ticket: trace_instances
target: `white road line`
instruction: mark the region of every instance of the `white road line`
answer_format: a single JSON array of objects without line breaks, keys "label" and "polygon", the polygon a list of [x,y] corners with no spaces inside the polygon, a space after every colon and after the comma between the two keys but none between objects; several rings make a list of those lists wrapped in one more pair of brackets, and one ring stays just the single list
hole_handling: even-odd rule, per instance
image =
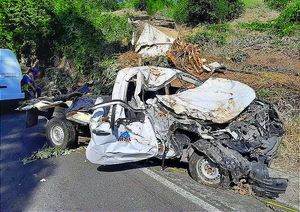
[{"label": "white road line", "polygon": [[146,168],[140,168],[139,170],[156,180],[175,192],[187,199],[193,203],[201,207],[202,209],[213,212],[221,212],[219,209],[199,198],[191,193],[180,187],[169,181],[163,177]]}]

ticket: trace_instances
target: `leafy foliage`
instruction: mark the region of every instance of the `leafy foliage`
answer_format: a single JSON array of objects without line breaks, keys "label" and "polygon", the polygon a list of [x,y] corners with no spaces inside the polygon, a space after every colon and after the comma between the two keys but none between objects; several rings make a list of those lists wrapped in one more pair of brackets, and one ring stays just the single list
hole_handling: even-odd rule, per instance
[{"label": "leafy foliage", "polygon": [[282,12],[276,21],[278,22],[276,23],[284,23],[282,22],[289,23],[300,23],[300,1],[296,1],[294,2],[289,4]]},{"label": "leafy foliage", "polygon": [[296,34],[300,32],[300,1],[296,1],[287,5],[285,9],[283,10],[278,18],[270,22],[259,22],[245,23],[240,25],[244,28],[246,28],[251,30],[262,31],[268,31],[276,34],[282,36],[294,34]]},{"label": "leafy foliage", "polygon": [[283,10],[289,3],[293,2],[293,0],[264,0],[270,8],[279,10]]},{"label": "leafy foliage", "polygon": [[8,48],[13,50],[19,55],[22,53],[29,54],[33,52],[37,54],[42,51],[42,48],[46,48],[48,46],[48,42],[55,35],[55,31],[51,29],[55,26],[55,19],[53,19],[52,14],[45,8],[48,6],[41,1],[23,0],[4,0],[0,2],[0,38],[1,48]]},{"label": "leafy foliage", "polygon": [[197,32],[187,37],[187,41],[196,44],[200,44],[200,46],[204,46],[208,44],[214,44],[218,46],[221,46],[227,43],[227,38],[230,32],[230,28],[228,24],[224,23],[225,24],[213,24],[204,26],[199,28]]},{"label": "leafy foliage", "polygon": [[181,23],[186,23],[188,22],[189,12],[189,0],[178,0],[169,10],[169,16],[173,18],[176,22]]},{"label": "leafy foliage", "polygon": [[173,19],[178,22],[182,22],[191,24],[196,25],[202,22],[218,22],[222,21],[229,20],[238,16],[242,11],[244,5],[241,0],[129,0],[123,5],[126,7],[132,7],[139,10],[147,10],[148,14],[152,15],[158,12],[162,12],[165,15]]},{"label": "leafy foliage", "polygon": [[194,0],[190,0],[189,7],[189,16],[188,20],[193,24],[197,24],[200,22],[218,22],[232,19],[236,17],[242,12],[243,8],[243,4],[241,1],[237,0],[211,0],[213,1],[206,0],[202,0],[198,1]]},{"label": "leafy foliage", "polygon": [[96,68],[96,64],[101,62],[108,54],[121,51],[128,43],[130,32],[126,17],[117,17],[108,11],[119,9],[119,4],[113,0],[4,0],[0,2],[0,36],[1,48],[8,48],[13,50],[17,53],[18,57],[27,58],[38,59],[44,63],[46,61],[50,62],[50,58],[54,55],[61,57],[65,57],[71,61],[72,68],[78,69],[81,73],[87,73]]}]

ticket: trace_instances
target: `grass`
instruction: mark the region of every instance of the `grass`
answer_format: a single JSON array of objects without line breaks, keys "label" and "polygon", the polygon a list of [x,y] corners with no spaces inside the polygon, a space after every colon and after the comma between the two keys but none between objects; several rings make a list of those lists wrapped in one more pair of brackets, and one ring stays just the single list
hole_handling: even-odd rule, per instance
[{"label": "grass", "polygon": [[227,39],[230,33],[231,29],[228,23],[220,23],[222,24],[217,24],[205,25],[197,29],[197,31],[190,35],[186,37],[187,41],[194,44],[197,43],[203,44],[204,43],[210,43],[215,44],[218,46],[222,46],[226,44],[227,43]]},{"label": "grass", "polygon": [[262,0],[243,0],[241,1],[245,4],[245,8],[250,8],[250,9],[259,7],[263,5],[264,5],[264,1]]},{"label": "grass", "polygon": [[260,98],[265,98],[270,97],[271,93],[270,89],[266,88],[261,88],[263,89],[259,89],[257,93]]},{"label": "grass", "polygon": [[[300,31],[300,24],[299,15],[300,5],[300,1],[296,1],[287,5],[285,9],[280,13],[279,17],[271,21],[265,22],[256,21],[248,23],[241,23],[238,25],[242,28],[247,29],[251,31],[255,31],[266,32],[280,36],[298,35]],[[245,1],[249,1],[250,3],[250,0],[243,0]]]}]

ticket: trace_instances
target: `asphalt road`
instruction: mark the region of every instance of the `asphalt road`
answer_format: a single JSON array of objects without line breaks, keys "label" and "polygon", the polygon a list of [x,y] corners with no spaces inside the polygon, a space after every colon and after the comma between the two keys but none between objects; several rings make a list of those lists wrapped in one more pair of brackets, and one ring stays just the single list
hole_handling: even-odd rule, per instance
[{"label": "asphalt road", "polygon": [[[37,161],[24,165],[21,160],[43,146],[46,141],[44,133],[44,121],[35,127],[28,129],[24,127],[25,114],[12,111],[6,111],[1,113],[1,165],[1,211],[113,211],[139,211],[143,210],[160,211],[244,211],[266,211],[271,210],[254,197],[240,195],[228,190],[211,188],[198,184],[190,178],[185,170],[187,164],[179,163],[168,163],[169,168],[164,171],[160,170],[159,164],[155,161],[113,166],[101,166],[89,163],[86,159],[83,151],[78,151],[69,155]],[[42,178],[46,180],[41,182]]]}]

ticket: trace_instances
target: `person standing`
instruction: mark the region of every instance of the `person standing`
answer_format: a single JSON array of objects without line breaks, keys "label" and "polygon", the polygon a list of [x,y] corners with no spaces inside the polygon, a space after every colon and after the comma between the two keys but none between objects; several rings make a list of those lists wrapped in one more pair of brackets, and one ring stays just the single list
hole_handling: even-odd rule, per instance
[{"label": "person standing", "polygon": [[34,98],[34,94],[36,91],[36,90],[32,82],[31,78],[29,74],[29,68],[27,67],[22,67],[22,79],[21,83],[22,91],[25,95],[25,98],[26,100]]},{"label": "person standing", "polygon": [[31,81],[35,89],[35,97],[37,98],[41,96],[41,89],[36,83],[35,79],[38,77],[39,77],[40,73],[40,69],[38,68],[34,68],[29,70],[29,75],[31,79]]},{"label": "person standing", "polygon": [[29,99],[36,98],[41,96],[41,90],[37,85],[35,81],[36,77],[40,76],[39,75],[40,70],[37,68],[35,68],[31,69],[27,67],[23,67],[22,70],[23,74],[22,74],[23,76],[21,84],[22,86],[22,90],[25,94],[25,99]]}]

